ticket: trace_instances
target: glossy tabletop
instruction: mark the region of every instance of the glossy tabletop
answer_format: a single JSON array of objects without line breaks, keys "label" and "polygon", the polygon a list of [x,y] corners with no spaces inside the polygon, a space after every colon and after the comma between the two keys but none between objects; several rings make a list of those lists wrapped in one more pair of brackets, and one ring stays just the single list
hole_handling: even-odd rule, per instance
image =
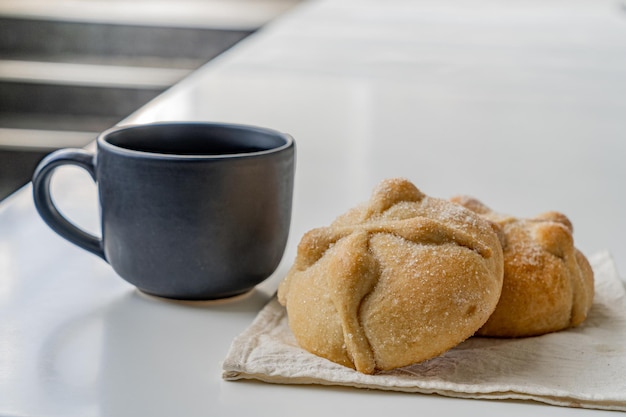
[{"label": "glossy tabletop", "polygon": [[[587,254],[609,249],[620,271],[626,270],[626,197],[624,181],[626,174],[626,6],[615,0],[515,0],[504,2],[488,0],[331,0],[306,2],[202,68],[126,119],[124,124],[172,120],[222,121],[266,126],[290,133],[297,141],[298,157],[291,235],[283,262],[274,275],[247,296],[228,301],[190,303],[166,301],[143,295],[117,277],[104,261],[62,240],[43,224],[34,209],[29,185],[0,204],[0,416],[265,416],[374,415],[420,413],[430,415],[600,415],[606,412],[555,407],[529,402],[462,400],[442,397],[328,387],[275,385],[256,382],[226,382],[221,379],[221,364],[234,337],[244,330],[275,291],[294,258],[296,246],[304,231],[327,224],[351,206],[367,199],[373,186],[385,177],[406,176],[428,195],[446,198],[459,193],[473,195],[500,211],[526,217],[554,209],[565,213],[574,223],[576,245]],[[97,190],[86,173],[76,168],[63,168],[53,179],[53,192],[66,216],[98,234]]]}]

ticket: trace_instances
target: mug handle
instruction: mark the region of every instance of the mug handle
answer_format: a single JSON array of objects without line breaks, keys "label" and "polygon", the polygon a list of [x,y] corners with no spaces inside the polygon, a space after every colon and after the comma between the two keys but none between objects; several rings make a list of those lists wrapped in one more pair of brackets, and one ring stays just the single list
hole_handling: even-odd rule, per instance
[{"label": "mug handle", "polygon": [[33,175],[33,195],[36,208],[39,214],[47,225],[58,234],[72,243],[98,256],[106,261],[102,239],[84,231],[66,219],[60,212],[51,198],[50,186],[52,175],[55,169],[63,165],[75,165],[86,170],[94,181],[96,181],[95,166],[95,154],[79,149],[62,149],[54,152],[45,157],[38,165]]}]

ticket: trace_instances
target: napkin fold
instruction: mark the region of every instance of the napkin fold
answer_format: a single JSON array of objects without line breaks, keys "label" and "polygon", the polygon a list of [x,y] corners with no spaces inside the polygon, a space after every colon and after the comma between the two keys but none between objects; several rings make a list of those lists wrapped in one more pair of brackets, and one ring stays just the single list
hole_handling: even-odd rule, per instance
[{"label": "napkin fold", "polygon": [[534,400],[552,405],[626,411],[626,291],[610,255],[604,251],[589,258],[595,273],[595,296],[594,303],[585,322],[578,327],[537,337],[506,339],[472,337],[439,357],[415,365],[370,375],[363,374],[314,355],[300,348],[289,328],[286,311],[274,297],[260,312],[250,327],[234,340],[223,365],[223,378],[227,380],[256,379],[266,382],[288,384],[318,384],[421,393],[434,393],[446,396],[468,398]]}]

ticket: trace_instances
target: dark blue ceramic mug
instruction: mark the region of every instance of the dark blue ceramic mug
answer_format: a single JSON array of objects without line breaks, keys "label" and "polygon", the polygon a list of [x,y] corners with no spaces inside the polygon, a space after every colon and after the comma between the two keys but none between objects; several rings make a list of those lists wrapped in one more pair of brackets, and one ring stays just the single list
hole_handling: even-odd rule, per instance
[{"label": "dark blue ceramic mug", "polygon": [[[169,298],[203,300],[230,297],[247,292],[272,274],[283,256],[290,226],[295,164],[295,142],[289,135],[265,128],[231,124],[171,122],[117,127],[104,132],[97,139],[97,151],[92,153],[79,149],[65,149],[54,152],[42,160],[33,175],[33,189],[35,205],[43,220],[62,237],[107,261],[120,276],[146,293]],[[74,225],[61,214],[53,202],[50,192],[50,180],[55,168],[67,164],[76,165],[88,171],[97,183],[101,213],[102,238],[93,236]]]}]

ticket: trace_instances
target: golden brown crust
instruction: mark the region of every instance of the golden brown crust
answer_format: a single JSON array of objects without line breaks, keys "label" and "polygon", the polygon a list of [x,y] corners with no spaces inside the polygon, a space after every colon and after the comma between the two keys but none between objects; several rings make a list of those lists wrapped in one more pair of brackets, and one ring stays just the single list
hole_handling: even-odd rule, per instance
[{"label": "golden brown crust", "polygon": [[474,213],[450,202],[426,196],[406,179],[385,180],[375,189],[369,202],[337,218],[330,226],[309,231],[301,240],[294,265],[278,289],[279,302],[287,307],[290,326],[300,346],[313,353],[365,373],[401,367],[437,356],[469,337],[486,322],[494,310],[500,295],[503,272],[502,249],[492,224]]},{"label": "golden brown crust", "polygon": [[512,337],[535,336],[575,326],[583,322],[592,304],[594,291],[593,272],[585,256],[574,247],[572,222],[564,215],[557,212],[548,212],[530,219],[521,219],[496,213],[476,199],[461,196],[453,198],[452,201],[476,212],[498,225],[502,231],[501,236],[504,259],[504,282],[501,298],[495,311],[488,321],[476,334],[485,336]]}]

